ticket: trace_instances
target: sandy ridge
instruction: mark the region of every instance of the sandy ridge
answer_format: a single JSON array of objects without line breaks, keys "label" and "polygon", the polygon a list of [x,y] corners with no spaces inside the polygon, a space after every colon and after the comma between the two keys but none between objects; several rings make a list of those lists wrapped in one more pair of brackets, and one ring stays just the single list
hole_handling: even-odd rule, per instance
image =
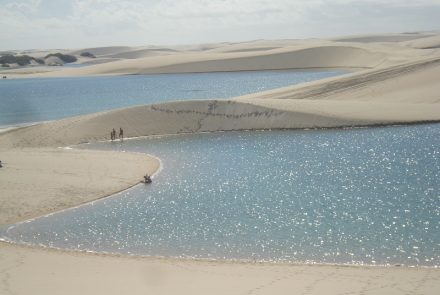
[{"label": "sandy ridge", "polygon": [[262,50],[237,49],[230,52],[215,51],[187,52],[167,52],[161,55],[155,55],[134,59],[127,53],[117,54],[131,58],[79,68],[63,68],[56,71],[34,75],[30,75],[26,77],[59,77],[93,75],[140,74],[187,73],[212,72],[241,71],[274,70],[326,68],[371,68],[376,66],[386,59],[387,54],[382,51],[375,51],[354,45],[340,45],[326,42],[322,44],[310,46],[296,46]]},{"label": "sandy ridge", "polygon": [[367,119],[347,119],[333,114],[327,110],[327,114],[323,114],[319,109],[303,111],[299,104],[297,109],[285,110],[278,108],[257,105],[251,102],[244,102],[229,100],[197,100],[193,101],[183,101],[134,107],[72,118],[26,127],[0,135],[0,147],[9,148],[38,147],[56,147],[109,139],[110,126],[123,126],[126,136],[131,137],[154,135],[239,130],[266,129],[303,128],[332,127],[338,127],[373,124],[375,123]]},{"label": "sandy ridge", "polygon": [[[312,82],[307,85],[302,85],[287,87],[261,93],[242,96],[241,98],[251,98],[258,99],[262,98],[293,99],[312,99],[316,100],[331,97],[341,93],[350,94],[360,88],[373,87],[378,83],[382,83],[387,80],[391,80],[395,78],[431,68],[436,68],[440,66],[440,58],[428,58],[430,59],[406,63],[388,67],[358,72],[345,77],[330,78],[323,81]],[[374,100],[374,95],[370,95],[370,99]]]}]

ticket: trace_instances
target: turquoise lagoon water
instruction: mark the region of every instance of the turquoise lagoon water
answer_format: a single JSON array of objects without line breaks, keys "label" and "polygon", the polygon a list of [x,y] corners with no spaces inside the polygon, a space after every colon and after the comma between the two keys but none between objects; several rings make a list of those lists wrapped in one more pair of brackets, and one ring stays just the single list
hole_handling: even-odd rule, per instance
[{"label": "turquoise lagoon water", "polygon": [[187,99],[227,98],[330,77],[343,74],[345,71],[259,71],[255,72],[201,73],[191,74],[139,75],[100,77],[21,79],[0,79],[0,126],[6,126],[57,119],[112,109],[137,105]]},{"label": "turquoise lagoon water", "polygon": [[163,169],[154,177],[152,185],[141,185],[104,200],[6,228],[0,234],[2,239],[16,242],[78,250],[143,255],[199,258],[347,264],[396,264],[440,267],[440,124],[362,129],[217,133],[128,140],[123,143],[88,144],[86,148],[150,153],[162,159]]}]

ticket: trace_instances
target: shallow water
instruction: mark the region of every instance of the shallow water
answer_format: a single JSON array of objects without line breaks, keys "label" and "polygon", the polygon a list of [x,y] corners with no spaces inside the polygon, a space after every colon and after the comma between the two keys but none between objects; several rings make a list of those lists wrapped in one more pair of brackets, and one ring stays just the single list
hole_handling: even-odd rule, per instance
[{"label": "shallow water", "polygon": [[163,161],[163,170],[155,176],[151,185],[136,187],[113,197],[71,210],[17,225],[2,233],[3,239],[36,245],[103,252],[161,256],[323,263],[440,266],[440,124],[416,126],[339,130],[300,131],[240,132],[221,133],[129,140],[122,143],[86,145],[90,148],[151,153]]},{"label": "shallow water", "polygon": [[196,99],[227,98],[325,78],[338,75],[344,74],[344,71],[259,71],[255,72],[201,73],[191,74],[139,75],[103,77],[51,78],[29,79],[0,79],[0,126],[4,126],[57,119],[123,107],[185,99]]}]

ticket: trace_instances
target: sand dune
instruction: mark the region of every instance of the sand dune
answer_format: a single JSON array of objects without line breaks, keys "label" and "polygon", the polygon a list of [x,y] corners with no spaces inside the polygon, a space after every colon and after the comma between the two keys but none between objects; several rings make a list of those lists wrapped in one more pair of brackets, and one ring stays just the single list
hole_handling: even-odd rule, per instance
[{"label": "sand dune", "polygon": [[149,48],[145,49],[139,49],[128,51],[117,53],[106,55],[104,57],[118,58],[121,59],[137,59],[141,58],[154,56],[167,55],[176,52],[176,51],[171,49],[165,48]]},{"label": "sand dune", "polygon": [[132,47],[124,46],[111,46],[107,47],[103,47],[87,48],[76,50],[69,52],[69,54],[74,55],[79,55],[84,52],[88,52],[98,57],[103,55],[107,55],[116,54],[133,50],[133,48]]},{"label": "sand dune", "polygon": [[258,40],[232,43],[228,42],[211,44],[164,47],[155,46],[141,47],[132,47],[122,46],[95,48],[87,48],[80,50],[62,51],[71,54],[78,55],[83,52],[90,52],[97,56],[96,60],[80,58],[80,62],[91,63],[90,66],[78,68],[58,68],[51,73],[45,73],[37,69],[9,72],[11,78],[18,77],[42,77],[137,74],[171,73],[236,71],[325,68],[347,68],[358,69],[401,64],[423,57],[440,55],[438,51],[421,51],[420,48],[436,48],[439,34],[429,33],[415,33],[413,34],[396,34],[343,38],[332,40],[309,39],[305,40]]},{"label": "sand dune", "polygon": [[256,94],[244,96],[241,98],[262,99],[268,98],[285,99],[342,100],[365,101],[381,103],[401,102],[410,103],[436,103],[440,102],[440,85],[437,78],[440,74],[440,58],[433,58],[389,67],[370,70],[352,74],[344,77],[331,78],[324,80],[291,87],[286,87],[270,91],[263,92]]},{"label": "sand dune", "polygon": [[220,51],[224,52],[228,52],[232,53],[237,52],[244,52],[261,51],[269,51],[274,49],[278,49],[281,47],[256,47],[252,48],[246,47],[248,48],[231,48],[227,49],[221,48],[222,50]]},{"label": "sand dune", "polygon": [[403,45],[408,46],[413,48],[424,49],[436,49],[440,48],[440,36],[438,35],[434,35],[436,36],[432,36],[420,39],[404,42]]},{"label": "sand dune", "polygon": [[128,137],[155,135],[240,130],[282,129],[303,128],[329,128],[436,121],[440,120],[440,104],[418,103],[403,103],[399,104],[380,102],[342,101],[291,100],[285,99],[263,99],[241,98],[237,101],[229,100],[221,100],[185,101],[141,106],[72,118],[27,127],[0,135],[0,146],[11,148],[36,147],[52,147],[63,146],[109,139],[108,132],[111,126],[122,126]]},{"label": "sand dune", "polygon": [[386,55],[378,52],[372,52],[363,48],[347,46],[323,46],[297,49],[284,48],[273,50],[269,52],[253,51],[226,53],[208,53],[198,54],[192,53],[150,57],[133,60],[126,60],[82,68],[67,69],[43,76],[66,76],[89,75],[122,74],[180,73],[197,72],[240,71],[295,69],[320,68],[369,68],[374,67],[383,62]]},{"label": "sand dune", "polygon": [[365,43],[388,42],[400,42],[424,38],[428,36],[432,36],[434,34],[426,33],[403,33],[399,34],[376,35],[355,36],[351,37],[346,37],[333,40],[339,42],[353,42]]}]

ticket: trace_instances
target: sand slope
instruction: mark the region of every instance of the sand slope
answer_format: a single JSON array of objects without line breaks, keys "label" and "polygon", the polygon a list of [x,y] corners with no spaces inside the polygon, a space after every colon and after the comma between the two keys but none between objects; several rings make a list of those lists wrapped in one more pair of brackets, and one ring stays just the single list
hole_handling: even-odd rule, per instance
[{"label": "sand slope", "polygon": [[434,35],[436,36],[432,36],[420,39],[405,42],[401,45],[403,45],[415,48],[424,49],[436,49],[440,48],[440,36],[438,35]]},{"label": "sand slope", "polygon": [[290,101],[282,100],[250,100],[243,99],[239,101],[221,101],[215,100],[193,101],[186,101],[142,106],[71,118],[28,127],[0,135],[0,146],[12,148],[33,147],[55,147],[109,139],[109,131],[112,126],[121,126],[128,137],[169,134],[239,130],[331,127],[362,126],[380,124],[436,120],[440,120],[440,105],[408,104],[401,104],[397,107],[393,104],[379,103],[375,104],[358,102],[349,103],[335,102],[319,102],[307,100],[302,101],[294,100]]},{"label": "sand slope", "polygon": [[346,100],[372,102],[397,103],[400,105],[403,103],[436,103],[440,102],[440,83],[437,82],[440,75],[440,58],[425,59],[413,62],[355,73],[344,77],[338,77],[291,87],[286,87],[274,90],[240,97],[242,98],[259,99],[273,98],[280,99],[291,99],[336,100]]}]

